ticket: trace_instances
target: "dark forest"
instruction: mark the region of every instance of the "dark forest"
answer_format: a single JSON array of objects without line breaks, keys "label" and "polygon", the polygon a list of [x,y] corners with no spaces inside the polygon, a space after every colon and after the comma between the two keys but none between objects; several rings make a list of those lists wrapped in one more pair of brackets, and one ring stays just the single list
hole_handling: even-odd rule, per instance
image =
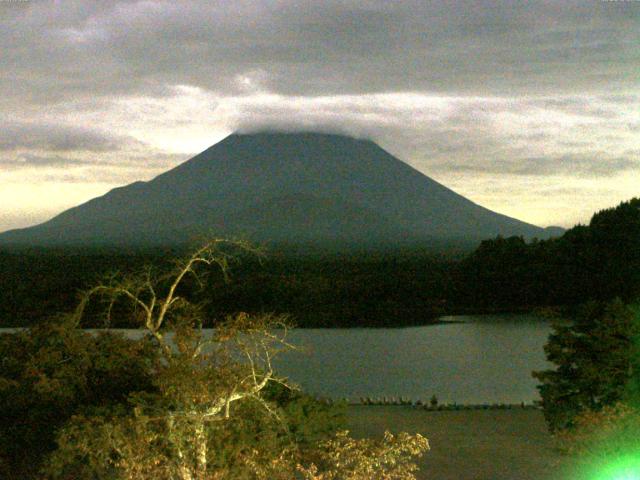
[{"label": "dark forest", "polygon": [[[521,237],[487,239],[469,253],[461,253],[458,246],[436,252],[431,246],[376,251],[355,249],[340,253],[329,251],[295,251],[279,246],[267,247],[261,256],[244,255],[231,265],[228,278],[214,272],[205,279],[206,285],[191,284],[185,287],[205,303],[213,323],[239,311],[250,313],[287,313],[298,327],[386,327],[423,324],[436,321],[439,316],[467,313],[521,312],[547,308],[570,309],[589,300],[607,301],[617,297],[627,302],[640,294],[640,199],[636,198],[595,214],[588,225],[577,225],[555,239],[526,241]],[[181,254],[180,248],[148,250],[43,249],[0,250],[0,325],[10,327],[33,325],[53,314],[72,310],[77,303],[79,292],[110,274],[134,272],[149,264],[160,270],[170,267],[169,260]],[[100,318],[94,318],[95,326],[101,326]]]}]

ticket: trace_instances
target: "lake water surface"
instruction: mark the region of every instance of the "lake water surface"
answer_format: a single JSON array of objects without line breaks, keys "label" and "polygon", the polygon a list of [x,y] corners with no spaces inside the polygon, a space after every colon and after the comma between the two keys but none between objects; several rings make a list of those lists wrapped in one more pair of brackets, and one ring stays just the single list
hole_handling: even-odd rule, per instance
[{"label": "lake water surface", "polygon": [[[391,329],[301,329],[290,331],[288,339],[302,350],[283,354],[274,361],[278,374],[286,376],[308,393],[328,398],[357,400],[361,398],[404,397],[414,400],[428,401],[434,393],[441,403],[529,403],[540,398],[530,371],[550,368],[544,357],[543,347],[551,330],[550,322],[531,315],[472,315],[441,318],[446,322],[427,326]],[[137,336],[141,333],[129,330],[127,336]]]},{"label": "lake water surface", "polygon": [[357,400],[361,397],[406,397],[413,400],[428,400],[434,393],[441,402],[474,403],[509,403],[530,402],[540,398],[530,371],[549,368],[550,364],[545,359],[543,347],[551,330],[550,323],[531,315],[485,315],[448,317],[442,318],[451,322],[418,327],[394,329],[315,329],[295,330],[290,334],[292,343],[306,347],[306,353],[292,352],[282,356],[275,362],[278,371],[300,385],[307,392],[337,399],[342,398]]}]

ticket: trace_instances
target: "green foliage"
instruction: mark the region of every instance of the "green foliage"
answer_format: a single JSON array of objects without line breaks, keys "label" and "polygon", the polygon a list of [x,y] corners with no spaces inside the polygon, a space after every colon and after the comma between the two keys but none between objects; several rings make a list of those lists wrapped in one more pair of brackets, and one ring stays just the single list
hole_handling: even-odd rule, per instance
[{"label": "green foliage", "polygon": [[557,365],[556,369],[532,373],[541,383],[539,389],[543,403],[545,418],[551,431],[561,430],[572,426],[577,415],[585,411],[597,411],[624,398],[629,383],[633,376],[633,366],[635,352],[634,339],[638,332],[638,326],[635,321],[633,311],[620,300],[616,300],[607,304],[592,302],[582,307],[571,323],[557,322],[545,348],[545,352],[549,361]]},{"label": "green foliage", "polygon": [[608,301],[618,297],[629,303],[640,296],[640,198],[635,198],[616,207],[595,213],[588,226],[579,225],[569,230],[561,237],[545,241],[525,242],[522,237],[499,238],[484,241],[474,253],[454,267],[453,272],[455,290],[449,300],[459,307],[482,309],[509,310],[551,305],[574,306],[591,300]]},{"label": "green foliage", "polygon": [[288,435],[298,447],[305,449],[310,448],[331,435],[343,428],[346,422],[346,403],[320,400],[314,398],[297,389],[287,388],[277,383],[272,383],[264,390],[264,398],[280,407],[281,411],[281,418],[287,423],[282,425]]},{"label": "green foliage", "polygon": [[596,412],[589,410],[582,413],[576,417],[572,428],[560,432],[557,436],[558,444],[564,453],[570,456],[566,463],[566,469],[572,478],[583,478],[609,480],[621,478],[635,478],[640,468],[640,410],[621,403],[617,403],[611,406],[607,406]]},{"label": "green foliage", "polygon": [[629,307],[634,317],[634,326],[631,338],[632,344],[631,348],[630,373],[630,378],[627,384],[623,400],[625,404],[640,411],[640,303],[635,303]]},{"label": "green foliage", "polygon": [[532,270],[531,265],[534,261],[534,246],[528,245],[522,237],[516,237],[504,238],[500,236],[492,240],[486,240],[466,259],[457,267],[458,283],[461,290],[459,302],[487,309],[514,306],[525,306],[534,304],[535,291],[526,287],[535,282],[531,276]]},{"label": "green foliage", "polygon": [[[392,326],[427,323],[441,314],[524,310],[544,306],[575,306],[590,300],[607,301],[619,297],[628,302],[640,296],[640,197],[594,214],[589,225],[578,225],[556,239],[526,242],[522,237],[498,238],[483,241],[475,251],[461,260],[461,254],[436,256],[428,245],[393,250],[302,253],[285,247],[265,260],[241,254],[241,263],[234,265],[231,281],[215,274],[204,280],[209,287],[199,291],[197,282],[187,281],[180,288],[199,295],[196,300],[206,308],[208,326],[240,311],[256,314],[270,312],[291,314],[300,327]],[[69,249],[0,251],[0,324],[7,326],[25,326],[40,321],[54,312],[71,312],[77,303],[75,290],[86,288],[110,271],[132,272],[149,263],[162,271],[176,252],[159,250],[131,250]],[[135,326],[127,315],[113,315],[112,326]],[[97,318],[87,314],[86,325],[102,326]]]},{"label": "green foliage", "polygon": [[[41,473],[51,479],[84,478],[172,478],[190,479],[221,475],[227,478],[251,478],[258,466],[272,463],[275,452],[302,448],[329,435],[340,421],[334,410],[300,394],[287,393],[289,388],[272,370],[271,362],[280,350],[292,348],[285,340],[287,329],[281,317],[266,315],[256,317],[240,314],[229,318],[208,335],[203,332],[203,309],[188,297],[192,289],[183,287],[191,280],[202,283],[202,267],[218,266],[224,273],[232,258],[226,247],[251,249],[242,243],[214,240],[196,251],[164,275],[147,268],[140,273],[121,277],[113,276],[86,292],[74,315],[63,322],[50,324],[56,335],[37,327],[28,332],[7,336],[6,361],[7,392],[14,393],[26,383],[15,371],[19,366],[12,363],[21,360],[15,341],[30,342],[34,334],[46,344],[38,352],[37,363],[45,373],[38,372],[37,393],[45,394],[54,408],[68,407],[57,423],[48,422],[46,418],[34,419],[38,427],[49,430],[49,443],[41,450],[38,465],[33,465],[31,475],[42,464]],[[110,334],[89,335],[76,328],[96,299],[107,308],[109,323],[114,316],[125,315],[145,329],[147,335],[138,341],[124,341],[129,349],[111,349],[113,341]],[[34,356],[30,344],[24,347],[24,357]]]},{"label": "green foliage", "polygon": [[626,455],[631,452],[640,452],[640,411],[621,402],[606,406],[598,411],[586,410],[575,417],[573,428],[564,430],[558,433],[557,438],[560,447],[567,453],[574,455],[593,458],[598,457],[609,460]]},{"label": "green foliage", "polygon": [[1,462],[0,478],[27,478],[38,470],[46,454],[55,448],[55,432],[72,417],[79,412],[111,407],[125,403],[129,394],[134,391],[153,391],[148,363],[154,360],[155,351],[147,340],[132,341],[113,333],[90,334],[77,329],[70,318],[41,324],[26,331],[0,335],[0,454]]},{"label": "green foliage", "polygon": [[32,325],[47,318],[65,312],[70,314],[78,303],[77,291],[91,286],[107,274],[114,271],[132,271],[150,263],[161,269],[166,265],[167,259],[175,257],[175,252],[155,250],[137,251],[85,249],[79,248],[62,248],[36,249],[0,249],[0,283],[3,287],[0,291],[0,325],[22,327]]},{"label": "green foliage", "polygon": [[[146,268],[141,274],[109,277],[107,281],[86,291],[74,315],[0,338],[0,405],[5,413],[0,446],[0,464],[4,478],[91,479],[127,480],[288,479],[300,474],[310,478],[369,478],[412,479],[416,467],[411,461],[429,448],[425,438],[403,434],[396,437],[387,434],[383,442],[350,440],[344,433],[330,439],[342,422],[341,410],[295,391],[273,371],[272,360],[281,350],[294,348],[286,342],[287,326],[282,316],[237,314],[228,318],[209,334],[203,331],[205,309],[191,299],[192,288],[183,288],[189,279],[203,285],[201,267],[218,266],[225,274],[230,258],[225,240],[212,240],[163,275]],[[139,340],[129,340],[111,333],[90,334],[77,328],[96,299],[106,306],[109,323],[116,316],[126,315],[128,323],[140,325],[147,334]],[[232,241],[231,246],[251,250],[247,245]]]},{"label": "green foliage", "polygon": [[223,286],[223,280],[218,277],[211,277],[208,291],[212,294],[207,298],[210,318],[235,313],[239,308],[250,313],[274,312],[290,314],[300,327],[336,327],[363,326],[382,327],[424,323],[434,320],[440,312],[445,293],[444,288],[446,263],[418,252],[413,255],[361,253],[357,255],[336,255],[324,257],[288,257],[268,258],[261,264],[248,258],[235,268],[229,284]]},{"label": "green foliage", "polygon": [[368,439],[357,440],[349,437],[347,431],[341,431],[333,438],[322,443],[315,455],[315,461],[307,466],[299,466],[298,471],[302,473],[304,480],[415,480],[414,474],[418,469],[414,462],[414,458],[420,457],[430,448],[427,439],[418,434],[413,436],[406,433],[402,433],[396,436],[386,431],[382,441],[375,441]]}]

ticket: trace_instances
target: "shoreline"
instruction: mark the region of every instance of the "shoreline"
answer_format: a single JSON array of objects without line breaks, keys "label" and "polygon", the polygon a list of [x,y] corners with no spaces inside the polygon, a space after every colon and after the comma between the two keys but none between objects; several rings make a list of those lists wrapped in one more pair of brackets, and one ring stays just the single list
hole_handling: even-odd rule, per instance
[{"label": "shoreline", "polygon": [[405,406],[354,406],[347,406],[346,413],[347,426],[355,438],[381,438],[386,430],[396,434],[403,431],[413,434],[419,433],[429,440],[431,448],[418,462],[419,470],[416,474],[417,480],[562,480],[569,478],[563,474],[563,463],[567,460],[555,448],[553,438],[548,432],[542,411],[535,409],[486,410],[433,411]]}]

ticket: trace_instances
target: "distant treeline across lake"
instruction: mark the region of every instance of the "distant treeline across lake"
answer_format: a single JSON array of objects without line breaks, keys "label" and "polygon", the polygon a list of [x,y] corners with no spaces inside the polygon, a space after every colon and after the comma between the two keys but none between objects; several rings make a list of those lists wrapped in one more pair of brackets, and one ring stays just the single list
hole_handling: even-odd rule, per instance
[{"label": "distant treeline across lake", "polygon": [[[245,255],[231,266],[228,281],[216,270],[206,277],[203,284],[192,281],[181,294],[192,295],[203,302],[211,322],[238,311],[288,313],[300,327],[403,326],[432,323],[441,315],[526,311],[542,307],[572,307],[588,300],[631,299],[640,294],[640,199],[634,199],[617,207],[596,213],[588,225],[578,225],[556,239],[528,242],[519,237],[489,239],[466,253],[436,252],[428,245],[398,250],[391,248],[376,251],[352,249],[341,253],[331,251],[295,253],[283,248],[269,248],[264,259]],[[187,252],[180,249],[148,250],[35,249],[2,248],[0,254],[0,326],[25,326],[59,313],[71,311],[78,302],[78,291],[92,286],[112,272],[131,273],[149,265],[158,270],[170,267],[173,259]],[[118,323],[117,304],[112,327],[134,327]],[[96,316],[90,326],[100,326],[101,319]]]}]

